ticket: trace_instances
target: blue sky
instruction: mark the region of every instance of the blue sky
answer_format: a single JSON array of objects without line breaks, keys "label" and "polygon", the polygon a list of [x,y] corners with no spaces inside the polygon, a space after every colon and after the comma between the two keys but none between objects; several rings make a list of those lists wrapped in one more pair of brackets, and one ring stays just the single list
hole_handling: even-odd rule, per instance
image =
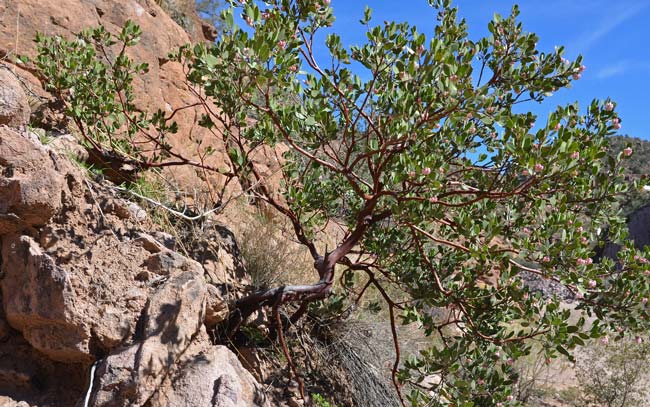
[{"label": "blue sky", "polygon": [[[530,109],[540,115],[540,121],[557,105],[578,101],[584,108],[593,98],[604,99],[611,96],[617,103],[617,109],[622,119],[621,133],[650,140],[650,53],[650,0],[525,0],[519,2],[521,13],[520,18],[526,31],[535,32],[540,38],[538,48],[543,51],[552,51],[556,45],[566,46],[566,57],[571,59],[582,53],[587,69],[571,89],[560,91],[541,106],[528,105]],[[341,35],[344,44],[358,44],[364,41],[365,29],[358,23],[366,4],[373,9],[373,23],[379,24],[385,20],[408,21],[429,36],[436,22],[436,14],[426,0],[331,0],[337,20],[333,30]],[[513,0],[457,0],[453,3],[459,7],[459,15],[467,19],[471,38],[476,39],[487,34],[487,25],[495,12],[508,16]]]}]

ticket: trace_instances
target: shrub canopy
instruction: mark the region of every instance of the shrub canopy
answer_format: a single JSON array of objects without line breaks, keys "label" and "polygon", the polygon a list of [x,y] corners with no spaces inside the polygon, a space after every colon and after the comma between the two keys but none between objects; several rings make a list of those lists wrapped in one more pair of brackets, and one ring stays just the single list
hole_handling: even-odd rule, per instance
[{"label": "shrub canopy", "polygon": [[[398,387],[408,384],[403,400],[418,405],[490,406],[514,404],[512,387],[517,379],[513,361],[539,348],[551,359],[593,338],[631,334],[648,329],[649,253],[636,251],[628,241],[616,258],[594,262],[594,249],[606,239],[623,242],[626,227],[618,212],[618,198],[631,187],[621,176],[621,161],[634,152],[626,147],[615,158],[607,155],[609,139],[621,125],[612,100],[594,101],[581,112],[577,104],[558,107],[545,119],[524,110],[579,79],[584,69],[580,60],[564,60],[562,46],[549,52],[538,51],[536,34],[526,32],[517,20],[517,6],[508,17],[494,16],[487,38],[469,39],[467,26],[447,0],[429,1],[438,22],[433,33],[422,33],[408,23],[373,23],[369,9],[360,22],[368,38],[364,44],[345,47],[338,35],[320,33],[335,22],[329,1],[270,0],[233,2],[223,15],[224,33],[213,46],[183,47],[171,57],[187,66],[189,82],[207,103],[199,124],[212,130],[227,145],[229,161],[217,170],[246,181],[257,198],[278,210],[292,223],[297,239],[313,256],[318,283],[263,290],[237,302],[244,318],[260,305],[300,304],[293,320],[298,320],[311,302],[329,297],[331,309],[340,309],[356,301],[372,285],[385,301],[395,337],[395,324],[417,322],[433,346],[407,361],[396,360],[392,375]],[[272,191],[254,160],[261,152],[283,144],[283,182],[280,191]],[[39,64],[53,86],[78,88],[77,80],[57,84],[57,78],[73,74],[67,69],[47,70],[53,58],[73,58],[46,52],[53,44],[46,42]],[[330,224],[342,225],[346,234],[335,246],[324,249],[318,244]],[[546,281],[564,296],[533,291],[526,282],[534,278]],[[159,113],[143,123],[164,132],[176,129]],[[74,108],[81,93],[63,95],[81,125],[88,112]],[[157,146],[156,161],[174,158],[173,147],[162,141]],[[323,41],[329,56],[315,55]],[[242,28],[234,23],[237,15],[249,26]],[[336,280],[342,285],[333,296],[332,287]],[[137,126],[128,133],[136,138]]]}]

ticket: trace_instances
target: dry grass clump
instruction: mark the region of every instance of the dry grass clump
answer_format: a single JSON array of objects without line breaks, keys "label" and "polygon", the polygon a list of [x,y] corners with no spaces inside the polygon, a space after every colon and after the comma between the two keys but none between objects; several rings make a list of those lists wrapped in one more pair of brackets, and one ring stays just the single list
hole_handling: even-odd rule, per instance
[{"label": "dry grass clump", "polygon": [[277,217],[260,211],[249,218],[245,225],[241,227],[238,240],[242,256],[248,273],[255,289],[266,288],[279,285],[310,282],[316,278],[312,260],[307,251],[299,245],[292,242],[285,223]]}]

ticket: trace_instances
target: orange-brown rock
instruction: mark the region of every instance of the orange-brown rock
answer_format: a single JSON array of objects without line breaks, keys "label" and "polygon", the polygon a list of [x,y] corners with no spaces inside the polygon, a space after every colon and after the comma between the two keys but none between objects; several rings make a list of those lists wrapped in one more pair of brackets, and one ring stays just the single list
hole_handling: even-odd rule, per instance
[{"label": "orange-brown rock", "polygon": [[64,181],[62,175],[55,170],[55,164],[48,152],[40,143],[32,143],[27,138],[4,126],[0,126],[0,235],[18,231],[31,226],[44,225],[61,206],[61,190]]},{"label": "orange-brown rock", "polygon": [[7,125],[15,127],[24,125],[28,122],[31,112],[27,96],[23,88],[16,75],[7,67],[0,67],[0,125]]}]

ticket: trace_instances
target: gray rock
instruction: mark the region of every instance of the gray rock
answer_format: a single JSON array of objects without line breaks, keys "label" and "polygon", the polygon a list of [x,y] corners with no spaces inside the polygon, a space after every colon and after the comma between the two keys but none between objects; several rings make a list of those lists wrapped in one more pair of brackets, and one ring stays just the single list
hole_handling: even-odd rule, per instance
[{"label": "gray rock", "polygon": [[244,369],[236,355],[224,346],[198,346],[188,348],[188,355],[181,360],[176,369],[164,383],[151,400],[151,407],[165,407],[169,406],[182,407],[208,406],[213,407],[265,407],[270,405],[262,388],[248,371]]},{"label": "gray rock", "polygon": [[171,271],[179,269],[186,269],[198,266],[202,270],[201,265],[190,260],[178,253],[168,250],[153,254],[146,261],[146,265],[148,270],[153,273],[161,275],[169,275]]},{"label": "gray rock", "polygon": [[143,317],[141,332],[136,333],[140,340],[133,345],[113,351],[98,369],[99,384],[92,405],[98,407],[141,406],[153,395],[169,372],[175,365],[203,324],[207,287],[202,275],[200,264],[185,260],[193,266],[187,270],[175,272],[150,298]]}]

